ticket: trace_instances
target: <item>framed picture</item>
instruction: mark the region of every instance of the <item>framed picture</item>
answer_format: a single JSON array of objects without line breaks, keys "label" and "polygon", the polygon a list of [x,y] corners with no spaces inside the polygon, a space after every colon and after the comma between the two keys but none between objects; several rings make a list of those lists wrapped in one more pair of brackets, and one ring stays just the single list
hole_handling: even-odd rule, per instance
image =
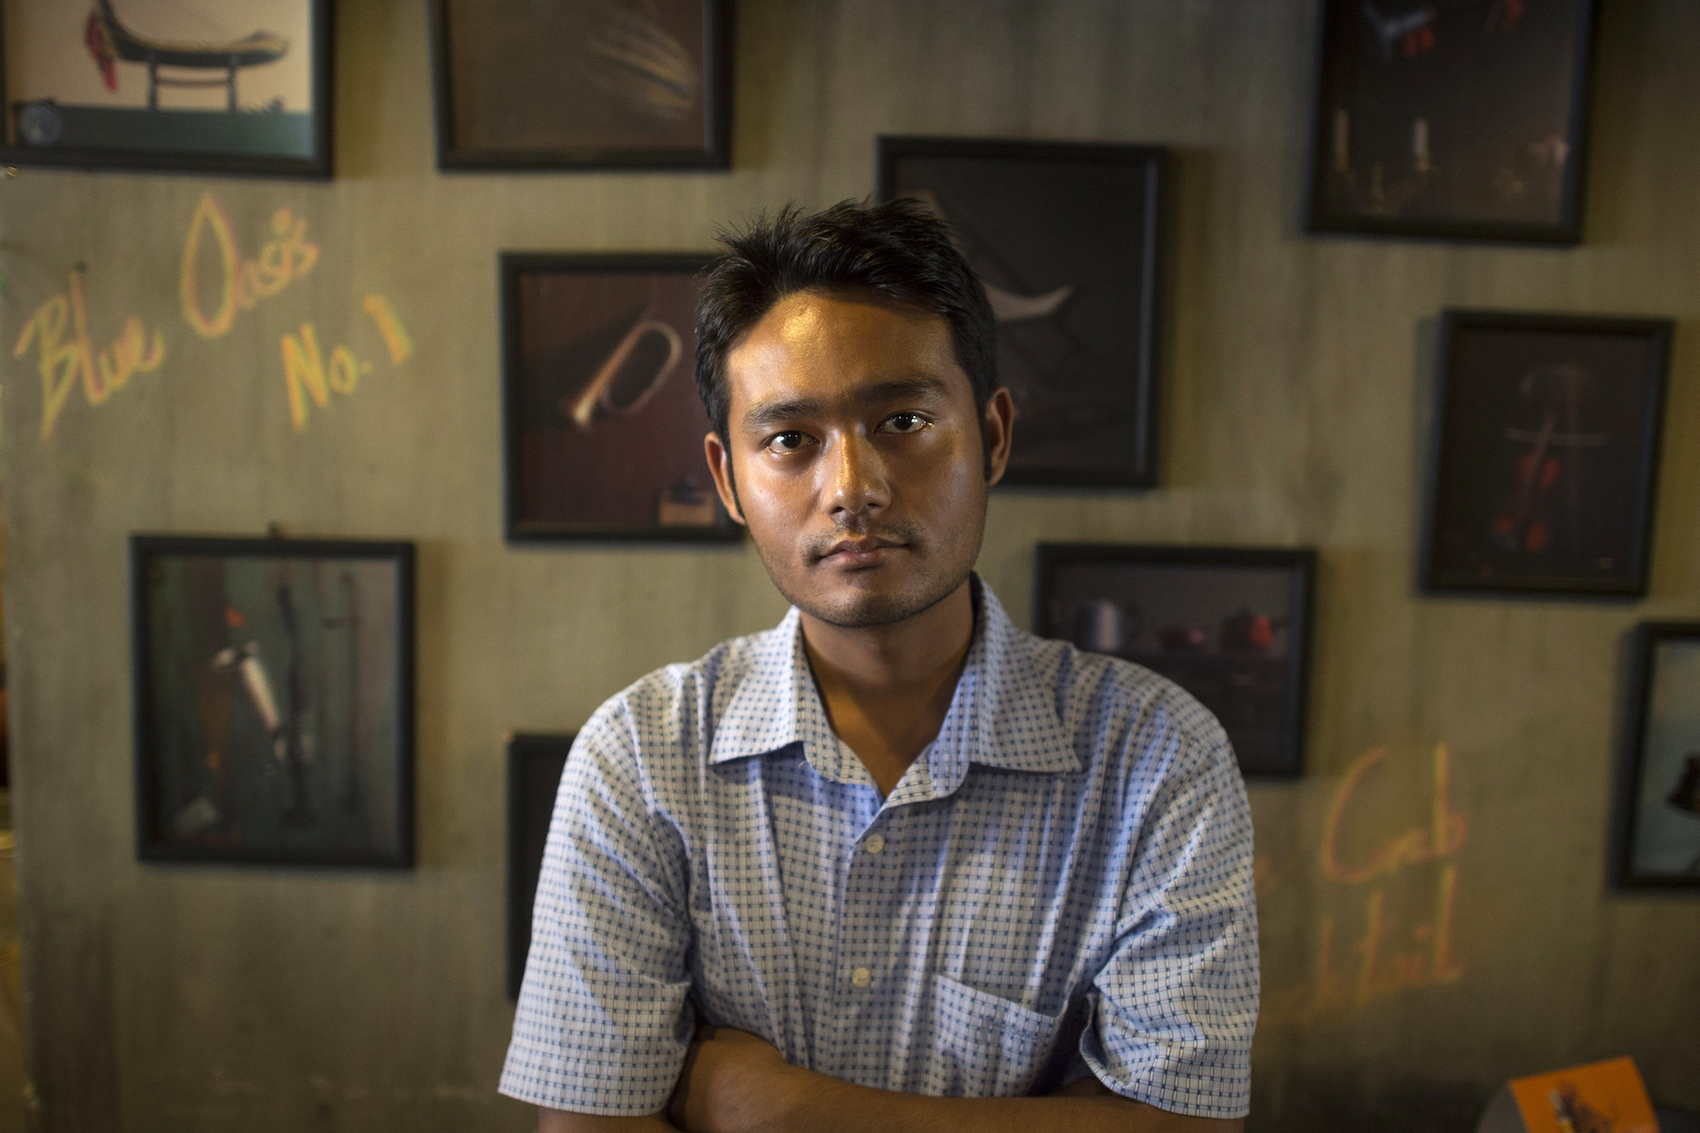
[{"label": "framed picture", "polygon": [[93,0],[91,5],[52,0],[0,0],[4,36],[0,80],[5,99],[3,163],[119,170],[156,170],[328,178],[331,173],[331,0]]},{"label": "framed picture", "polygon": [[1646,591],[1661,419],[1673,323],[1668,320],[1447,310],[1444,314],[1425,545],[1420,574],[1430,591],[1519,591],[1597,595],[1639,595]]},{"label": "framed picture", "polygon": [[1596,0],[1452,0],[1324,0],[1321,8],[1308,223],[1309,230],[1427,237],[1576,244],[1580,237],[1588,78]]},{"label": "framed picture", "polygon": [[701,255],[504,253],[500,259],[503,311],[507,538],[517,541],[567,539],[738,540],[742,534],[719,501],[703,453],[703,439],[711,427],[694,385],[696,274],[707,260]]},{"label": "framed picture", "polygon": [[1067,639],[1082,649],[1130,660],[1174,681],[1214,713],[1228,735],[1243,773],[1249,776],[1299,776],[1302,772],[1315,554],[1313,550],[1074,544],[1040,544],[1037,551],[1035,618],[1039,635]]},{"label": "framed picture", "polygon": [[508,851],[507,872],[508,958],[507,983],[509,998],[518,998],[529,950],[533,904],[559,785],[574,738],[573,734],[519,734],[510,736],[508,743]]},{"label": "framed picture", "polygon": [[895,137],[878,139],[878,182],[881,198],[915,197],[949,222],[965,257],[982,279],[998,323],[998,377],[1010,390],[1018,413],[1005,484],[1149,486],[1156,482],[1155,426],[1166,151],[1154,147]]},{"label": "framed picture", "polygon": [[730,168],[732,0],[486,0],[431,0],[438,162],[440,169]]},{"label": "framed picture", "polygon": [[133,693],[138,851],[142,859],[299,865],[410,867],[413,860],[413,546],[409,543],[135,535],[130,538],[133,635]]},{"label": "framed picture", "polygon": [[1639,625],[1628,741],[1620,764],[1617,881],[1623,887],[1683,887],[1700,889],[1700,622],[1656,622]]}]

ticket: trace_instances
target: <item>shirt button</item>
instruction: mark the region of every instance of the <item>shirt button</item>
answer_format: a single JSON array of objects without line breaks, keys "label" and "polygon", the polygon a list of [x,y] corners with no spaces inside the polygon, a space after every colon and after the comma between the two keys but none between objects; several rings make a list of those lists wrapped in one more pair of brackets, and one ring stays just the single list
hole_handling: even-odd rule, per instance
[{"label": "shirt button", "polygon": [[868,836],[865,841],[865,848],[868,853],[877,855],[882,852],[885,846],[885,840],[881,834],[875,833]]},{"label": "shirt button", "polygon": [[871,972],[866,967],[858,967],[853,972],[851,978],[853,985],[858,988],[865,988],[869,986],[871,982]]}]

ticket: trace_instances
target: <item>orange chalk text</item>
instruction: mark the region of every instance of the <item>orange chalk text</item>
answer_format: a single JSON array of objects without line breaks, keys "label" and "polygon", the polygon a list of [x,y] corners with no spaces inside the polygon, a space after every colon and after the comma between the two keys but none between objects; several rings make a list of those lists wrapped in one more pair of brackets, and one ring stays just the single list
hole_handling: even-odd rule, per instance
[{"label": "orange chalk text", "polygon": [[137,315],[128,317],[110,346],[96,351],[91,340],[80,271],[70,271],[66,293],[45,300],[25,323],[14,346],[13,357],[21,360],[34,344],[38,352],[38,368],[42,385],[42,440],[50,438],[74,387],[80,383],[89,406],[101,406],[117,391],[127,386],[134,374],[156,371],[165,358],[165,342],[157,330],[151,332]]}]

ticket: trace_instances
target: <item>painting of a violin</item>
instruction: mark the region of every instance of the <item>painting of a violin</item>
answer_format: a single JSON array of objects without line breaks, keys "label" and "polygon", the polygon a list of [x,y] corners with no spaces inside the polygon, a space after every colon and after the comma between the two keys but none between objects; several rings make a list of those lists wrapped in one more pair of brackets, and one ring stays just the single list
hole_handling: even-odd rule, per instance
[{"label": "painting of a violin", "polygon": [[1641,593],[1645,588],[1652,494],[1671,325],[1667,320],[1451,311],[1443,315],[1443,343],[1429,507],[1430,519],[1422,565],[1425,587],[1436,590],[1526,590],[1556,593]]}]

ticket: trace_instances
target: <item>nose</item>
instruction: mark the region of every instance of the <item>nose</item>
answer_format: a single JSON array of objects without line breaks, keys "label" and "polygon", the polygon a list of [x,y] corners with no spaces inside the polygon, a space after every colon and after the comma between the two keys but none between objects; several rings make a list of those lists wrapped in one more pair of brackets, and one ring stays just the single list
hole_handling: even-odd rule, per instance
[{"label": "nose", "polygon": [[824,509],[841,524],[852,517],[862,517],[889,504],[890,488],[885,461],[870,437],[858,430],[845,430],[832,440],[836,451],[831,460],[824,462],[828,478],[823,495]]}]

